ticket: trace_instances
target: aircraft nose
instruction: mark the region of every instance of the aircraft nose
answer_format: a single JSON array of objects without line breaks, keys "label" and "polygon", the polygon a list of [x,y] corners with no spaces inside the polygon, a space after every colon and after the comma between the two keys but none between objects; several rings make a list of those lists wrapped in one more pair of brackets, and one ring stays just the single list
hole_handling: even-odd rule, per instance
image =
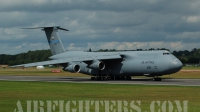
[{"label": "aircraft nose", "polygon": [[181,70],[182,66],[183,66],[182,62],[178,59],[175,59],[171,61],[170,64],[170,69],[174,72],[179,72],[177,71]]}]

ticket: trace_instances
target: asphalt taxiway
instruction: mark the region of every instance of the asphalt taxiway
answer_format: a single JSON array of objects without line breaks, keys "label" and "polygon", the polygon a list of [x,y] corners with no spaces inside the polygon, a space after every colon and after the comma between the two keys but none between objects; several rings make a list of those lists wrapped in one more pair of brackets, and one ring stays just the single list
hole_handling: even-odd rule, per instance
[{"label": "asphalt taxiway", "polygon": [[152,79],[150,78],[132,78],[132,80],[114,80],[96,81],[90,80],[90,77],[72,77],[54,76],[0,76],[0,80],[13,81],[32,81],[49,82],[65,82],[82,83],[95,83],[112,84],[134,84],[151,85],[170,85],[187,86],[200,86],[200,79],[162,79],[162,81],[152,81]]}]

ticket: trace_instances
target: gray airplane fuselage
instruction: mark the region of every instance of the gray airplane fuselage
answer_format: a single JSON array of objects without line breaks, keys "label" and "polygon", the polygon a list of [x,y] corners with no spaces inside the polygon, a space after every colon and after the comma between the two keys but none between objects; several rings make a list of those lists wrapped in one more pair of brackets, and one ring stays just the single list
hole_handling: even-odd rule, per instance
[{"label": "gray airplane fuselage", "polygon": [[[176,73],[177,72],[182,68],[182,63],[173,55],[167,51],[163,50],[160,50],[156,51],[132,51],[112,52],[94,52],[74,51],[69,51],[55,55],[54,55],[49,58],[54,60],[56,59],[73,58],[80,57],[78,58],[93,57],[97,56],[95,57],[106,55],[120,55],[124,58],[120,60],[116,60],[110,61],[112,60],[106,60],[104,61],[105,65],[105,69],[101,71],[101,74],[105,75],[109,74],[116,75],[137,76],[148,76],[150,77],[159,76]],[[88,68],[86,63],[82,62],[72,62],[80,65],[81,71],[80,69],[80,73],[82,73],[91,75],[95,75],[99,73],[99,70]]]},{"label": "gray airplane fuselage", "polygon": [[[104,78],[111,79],[126,79],[130,80],[132,78],[129,76],[141,76],[156,77],[153,79],[158,80],[160,80],[159,76],[176,73],[177,72],[182,68],[182,63],[173,55],[169,52],[165,50],[149,51],[133,51],[111,52],[95,52],[73,51],[66,51],[64,48],[60,38],[59,37],[57,32],[59,30],[70,31],[67,29],[65,29],[58,26],[55,26],[51,27],[45,27],[27,28],[30,29],[41,29],[45,32],[47,40],[49,44],[52,55],[50,58],[51,60],[49,61],[37,62],[12,66],[15,67],[20,67],[18,66],[27,67],[43,65],[51,65],[57,64],[63,66],[63,70],[75,73],[81,73],[96,76],[95,79],[106,79]],[[92,80],[95,77],[91,77]]]}]

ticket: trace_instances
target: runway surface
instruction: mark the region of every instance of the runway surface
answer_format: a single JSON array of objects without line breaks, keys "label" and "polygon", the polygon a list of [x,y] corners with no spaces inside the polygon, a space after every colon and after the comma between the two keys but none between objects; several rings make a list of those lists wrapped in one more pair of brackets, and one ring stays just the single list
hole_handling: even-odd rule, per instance
[{"label": "runway surface", "polygon": [[200,79],[162,79],[162,81],[152,81],[152,79],[148,78],[132,78],[132,80],[112,80],[98,81],[94,81],[90,80],[90,77],[72,77],[54,76],[0,76],[0,80],[15,81],[32,81],[49,82],[65,82],[82,83],[96,83],[113,84],[134,84],[151,85],[170,85],[187,86],[200,86]]}]

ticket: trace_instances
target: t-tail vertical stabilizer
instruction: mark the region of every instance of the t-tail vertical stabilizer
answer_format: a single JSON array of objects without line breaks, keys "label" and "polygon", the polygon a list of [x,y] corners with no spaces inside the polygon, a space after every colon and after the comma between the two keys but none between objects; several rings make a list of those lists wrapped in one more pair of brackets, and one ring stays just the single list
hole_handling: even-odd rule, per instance
[{"label": "t-tail vertical stabilizer", "polygon": [[46,36],[50,47],[50,49],[52,53],[52,55],[54,55],[65,52],[65,50],[61,41],[59,37],[57,31],[58,33],[58,30],[70,31],[67,29],[61,28],[58,26],[54,26],[52,27],[44,27],[28,28],[23,28],[26,29],[43,29],[41,30],[45,31]]}]

